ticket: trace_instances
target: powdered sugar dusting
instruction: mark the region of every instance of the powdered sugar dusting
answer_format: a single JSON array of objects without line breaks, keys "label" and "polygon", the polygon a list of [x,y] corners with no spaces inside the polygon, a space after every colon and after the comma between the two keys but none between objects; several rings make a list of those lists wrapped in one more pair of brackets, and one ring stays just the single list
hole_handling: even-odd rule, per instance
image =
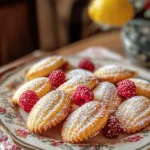
[{"label": "powdered sugar dusting", "polygon": [[44,96],[34,107],[32,111],[29,116],[28,122],[29,126],[33,126],[34,128],[40,132],[49,127],[50,127],[54,126],[61,121],[67,116],[69,108],[70,108],[70,99],[68,95],[64,92],[62,91],[57,90],[53,91]]},{"label": "powdered sugar dusting", "polygon": [[129,71],[131,70],[115,65],[108,65],[104,66],[98,69],[96,72],[99,72],[107,74],[119,74],[124,73],[122,74],[127,74],[132,71]]},{"label": "powdered sugar dusting", "polygon": [[134,78],[130,78],[130,80],[134,82],[136,86],[137,86],[144,90],[145,89],[149,90],[150,92],[150,82],[147,81],[142,79]]},{"label": "powdered sugar dusting", "polygon": [[[120,105],[116,114],[117,117],[122,124],[125,129],[130,131],[127,132],[132,132],[132,129],[138,128],[136,129],[138,130],[143,128],[150,123],[149,115],[150,113],[150,99],[147,98],[143,96],[136,96],[124,102]],[[140,127],[138,126],[141,125]]]},{"label": "powdered sugar dusting", "polygon": [[20,95],[27,90],[32,90],[36,92],[37,91],[43,90],[42,89],[46,83],[47,84],[49,81],[49,79],[45,77],[40,77],[42,78],[37,78],[33,80],[29,81],[24,84],[18,89],[14,95],[13,99],[15,99],[19,100]]},{"label": "powdered sugar dusting", "polygon": [[85,85],[89,88],[91,89],[95,87],[98,82],[97,78],[93,76],[79,76],[72,78],[60,86],[58,89],[66,91],[70,92],[68,91],[76,91],[74,90],[78,87],[77,86],[81,85]]},{"label": "powdered sugar dusting", "polygon": [[37,68],[41,69],[40,68],[42,69],[47,68],[55,64],[56,62],[57,61],[63,59],[61,56],[52,56],[54,57],[51,56],[46,58],[45,58],[34,65],[32,66],[29,72],[33,72],[36,71]]},{"label": "powdered sugar dusting", "polygon": [[114,112],[120,104],[121,103],[121,99],[118,94],[117,89],[114,84],[107,82],[101,82],[103,83],[99,83],[93,91],[94,93],[94,99],[105,103],[107,106],[108,104],[108,108],[110,112],[110,113]]},{"label": "powdered sugar dusting", "polygon": [[47,106],[55,105],[58,100],[58,96],[60,95],[56,94],[57,93],[53,91],[47,94],[38,101],[35,105],[30,113],[28,119],[28,123],[26,123],[30,125],[28,126],[36,126],[34,125],[38,122],[39,118],[44,115],[45,107],[46,106],[48,108]]},{"label": "powdered sugar dusting", "polygon": [[[103,118],[106,113],[106,107],[107,106],[103,105],[97,101],[93,101],[85,104],[81,107],[75,110],[68,118],[63,127],[62,134],[62,136],[65,136],[67,138],[71,138],[76,137],[80,140],[79,134],[82,132],[84,133],[87,127],[91,126],[91,124],[94,128],[95,124],[96,123],[94,123],[97,118]],[[94,133],[91,135],[90,135],[91,137]],[[97,132],[96,130],[95,133]]]},{"label": "powdered sugar dusting", "polygon": [[116,73],[119,72],[117,73],[124,71],[125,71],[125,69],[121,67],[114,65],[109,65],[105,66],[99,69],[102,71],[104,71],[108,73]]},{"label": "powdered sugar dusting", "polygon": [[81,76],[94,76],[91,72],[83,69],[75,69],[68,71],[66,75],[66,80],[68,80],[74,77]]},{"label": "powdered sugar dusting", "polygon": [[[40,90],[42,88],[43,84],[47,83],[48,81],[49,83],[49,79],[46,77],[39,77],[41,78],[37,78],[28,82],[24,85],[24,89],[25,88],[29,89],[27,88],[31,89],[29,88],[36,89]],[[22,88],[22,90],[23,90],[23,89]]]},{"label": "powdered sugar dusting", "polygon": [[145,122],[150,122],[150,116],[146,117],[148,118],[145,118],[141,121],[136,123],[135,126],[139,126],[137,127],[143,126]]}]

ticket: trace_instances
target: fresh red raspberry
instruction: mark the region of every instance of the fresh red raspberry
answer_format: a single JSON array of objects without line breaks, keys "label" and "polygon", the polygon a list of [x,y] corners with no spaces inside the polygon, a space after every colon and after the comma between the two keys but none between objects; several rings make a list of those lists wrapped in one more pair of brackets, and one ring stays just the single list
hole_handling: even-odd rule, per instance
[{"label": "fresh red raspberry", "polygon": [[124,80],[120,82],[117,88],[118,92],[119,95],[126,98],[130,98],[136,95],[136,87],[133,81],[128,80]]},{"label": "fresh red raspberry", "polygon": [[30,90],[25,91],[22,95],[21,95],[19,99],[19,103],[20,107],[24,109],[26,112],[30,112],[33,107],[39,99],[37,95],[34,91]]},{"label": "fresh red raspberry", "polygon": [[118,134],[122,132],[122,128],[121,130],[120,125],[118,119],[114,116],[113,115],[109,117],[106,125],[105,126],[102,130],[104,136],[111,139],[116,138],[120,135]]},{"label": "fresh red raspberry", "polygon": [[79,106],[80,106],[86,103],[87,102],[92,101],[94,96],[93,92],[86,86],[84,85],[80,85],[82,86],[78,86],[72,97],[73,102]]},{"label": "fresh red raspberry", "polygon": [[79,62],[79,67],[84,69],[87,70],[91,71],[92,73],[94,71],[95,67],[91,60],[89,58],[85,58]]},{"label": "fresh red raspberry", "polygon": [[50,75],[49,78],[52,83],[53,86],[58,87],[65,82],[65,75],[63,71],[59,70],[57,70],[53,71]]}]

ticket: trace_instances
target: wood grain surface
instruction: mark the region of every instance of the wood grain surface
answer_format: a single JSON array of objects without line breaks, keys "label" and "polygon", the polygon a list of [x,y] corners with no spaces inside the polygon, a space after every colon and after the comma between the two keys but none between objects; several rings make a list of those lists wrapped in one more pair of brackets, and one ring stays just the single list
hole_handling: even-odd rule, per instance
[{"label": "wood grain surface", "polygon": [[83,50],[89,47],[96,46],[101,46],[109,49],[119,53],[124,56],[123,49],[120,36],[120,31],[116,30],[118,31],[113,31],[105,33],[99,34],[72,44],[56,50],[56,51],[51,52],[47,51],[37,50],[32,53],[21,58],[13,62],[1,67],[0,70],[0,75],[1,75],[10,70],[20,65],[31,61],[32,60],[42,57],[50,55],[72,55],[82,51]]}]

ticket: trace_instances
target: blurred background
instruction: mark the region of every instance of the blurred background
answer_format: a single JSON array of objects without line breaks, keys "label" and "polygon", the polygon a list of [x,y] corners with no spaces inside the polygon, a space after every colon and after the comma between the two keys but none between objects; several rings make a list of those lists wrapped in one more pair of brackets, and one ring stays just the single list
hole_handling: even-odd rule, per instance
[{"label": "blurred background", "polygon": [[[120,29],[122,27],[117,27],[105,25],[98,24],[91,20],[88,15],[87,10],[90,0],[10,0],[0,0],[0,61],[0,65],[2,65],[16,59],[29,53],[37,49],[49,51],[53,51],[59,48],[82,39],[86,38],[98,33],[104,32],[108,32],[112,30]],[[136,13],[134,19],[141,17],[147,20],[147,18],[143,17],[143,9],[145,16],[149,16],[149,11],[145,12],[145,0],[129,0],[135,9]]]}]

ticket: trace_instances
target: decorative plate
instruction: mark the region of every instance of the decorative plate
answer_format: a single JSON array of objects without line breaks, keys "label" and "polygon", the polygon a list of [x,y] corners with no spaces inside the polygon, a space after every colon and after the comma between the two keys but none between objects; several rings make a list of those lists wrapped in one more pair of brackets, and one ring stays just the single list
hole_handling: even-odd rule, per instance
[{"label": "decorative plate", "polygon": [[[144,130],[133,135],[120,135],[116,140],[110,140],[106,139],[101,135],[92,138],[84,143],[76,144],[64,143],[61,138],[60,133],[60,128],[61,124],[57,127],[52,130],[50,130],[44,135],[46,136],[41,136],[28,132],[25,122],[26,122],[27,114],[20,108],[12,103],[11,98],[12,94],[16,89],[24,80],[24,75],[25,73],[31,65],[31,63],[26,65],[20,66],[16,69],[10,71],[3,75],[0,81],[0,125],[2,129],[10,138],[14,143],[26,149],[37,150],[60,150],[64,149],[71,150],[100,150],[98,149],[107,150],[122,149],[126,150],[126,149],[130,150],[137,149],[137,150],[146,149],[150,147],[150,126]],[[111,64],[115,64],[129,68],[138,72],[140,77],[150,80],[149,72],[143,69],[136,66],[131,65],[116,61],[108,60],[93,60],[97,68],[98,67],[104,65]],[[81,57],[67,57],[71,64],[76,65],[79,61]]]}]

